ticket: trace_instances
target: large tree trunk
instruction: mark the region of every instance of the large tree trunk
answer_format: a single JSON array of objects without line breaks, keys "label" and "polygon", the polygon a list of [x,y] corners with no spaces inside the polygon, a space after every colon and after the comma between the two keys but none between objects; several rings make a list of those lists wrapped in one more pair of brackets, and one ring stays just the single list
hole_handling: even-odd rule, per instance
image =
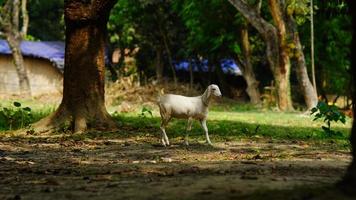
[{"label": "large tree trunk", "polygon": [[65,57],[64,82],[63,99],[57,111],[52,115],[47,118],[42,120],[35,125],[36,130],[41,131],[59,127],[68,124],[73,132],[85,132],[88,128],[98,130],[109,130],[115,128],[116,124],[106,110],[104,102],[104,77],[105,66],[104,59],[105,53],[106,29],[109,13],[116,0],[97,0],[89,2],[85,1],[66,0],[65,3],[66,44]]},{"label": "large tree trunk", "polygon": [[243,76],[246,81],[247,85],[246,91],[249,97],[252,104],[260,104],[261,102],[260,97],[260,93],[258,87],[259,84],[255,77],[251,61],[251,53],[249,39],[248,30],[248,26],[244,25],[241,30],[242,50],[244,58],[244,64],[242,68]]},{"label": "large tree trunk", "polygon": [[270,11],[274,22],[277,29],[279,52],[279,60],[278,64],[279,64],[278,68],[273,73],[275,78],[278,97],[278,104],[281,110],[293,110],[291,97],[290,86],[290,71],[291,65],[289,56],[288,52],[287,37],[287,32],[284,13],[282,9],[285,7],[283,0],[269,0],[268,2]]},{"label": "large tree trunk", "polygon": [[248,5],[245,1],[239,0],[228,0],[246,19],[261,35],[264,40],[266,44],[266,53],[268,62],[274,77],[276,83],[277,101],[278,106],[281,111],[288,111],[293,110],[290,89],[290,63],[289,56],[287,51],[286,40],[286,36],[285,23],[284,23],[280,4],[274,0],[269,0],[269,6],[275,25],[274,26],[261,17],[258,11],[260,9],[256,9]]},{"label": "large tree trunk", "polygon": [[354,1],[350,1],[348,2],[351,8],[350,14],[352,15],[352,22],[353,34],[351,50],[352,54],[351,56],[352,60],[351,62],[352,82],[352,97],[353,119],[353,123],[351,135],[350,140],[352,147],[352,154],[353,158],[352,162],[348,168],[347,172],[339,186],[343,190],[347,192],[353,193],[353,195],[356,195],[355,189],[356,187],[356,123],[355,119],[356,111],[356,2]]}]

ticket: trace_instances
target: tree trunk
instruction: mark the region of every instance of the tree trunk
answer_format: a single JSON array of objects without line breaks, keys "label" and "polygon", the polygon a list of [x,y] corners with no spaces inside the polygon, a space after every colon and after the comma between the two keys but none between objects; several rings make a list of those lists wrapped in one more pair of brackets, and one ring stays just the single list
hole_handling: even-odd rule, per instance
[{"label": "tree trunk", "polygon": [[[20,43],[27,33],[28,23],[29,20],[26,7],[28,2],[25,0],[11,0],[7,0],[3,6],[1,10],[0,19],[0,32],[3,31],[12,53],[13,58],[16,71],[18,76],[20,89],[20,93],[27,96],[31,96],[30,84],[26,69],[24,65],[24,62],[20,47]],[[19,16],[21,12],[21,17]],[[20,25],[22,26],[20,29]]]},{"label": "tree trunk", "polygon": [[290,71],[291,65],[289,56],[288,52],[287,37],[287,33],[285,20],[285,16],[283,10],[284,6],[283,4],[283,0],[280,1],[276,0],[269,0],[268,2],[270,11],[274,22],[277,29],[279,52],[279,60],[277,69],[273,73],[275,78],[278,97],[278,103],[279,107],[282,111],[286,111],[293,110],[290,88]]},{"label": "tree trunk", "polygon": [[24,62],[20,47],[20,41],[22,40],[15,38],[17,37],[12,34],[8,34],[7,36],[7,40],[12,53],[13,59],[14,59],[14,63],[19,80],[20,92],[22,95],[31,96],[31,93],[30,84],[27,71],[24,65]]},{"label": "tree trunk", "polygon": [[281,5],[275,0],[268,0],[269,8],[276,26],[274,26],[268,22],[259,15],[258,10],[248,5],[245,1],[239,0],[228,0],[246,19],[261,35],[264,40],[266,44],[266,53],[268,62],[274,77],[276,83],[277,101],[278,106],[281,111],[288,111],[293,110],[290,88],[290,83],[289,79],[290,75],[290,61],[289,56],[287,51],[286,40],[286,32],[284,18],[283,14],[281,11]]},{"label": "tree trunk", "polygon": [[105,45],[107,30],[107,22],[110,11],[116,1],[114,0],[98,0],[89,2],[83,1],[66,0],[65,5],[66,42],[65,59],[63,99],[57,111],[52,115],[35,124],[35,130],[40,131],[44,131],[55,128],[61,127],[68,124],[73,132],[77,133],[83,132],[88,129],[103,130],[110,130],[116,127],[116,124],[106,110],[104,102],[104,87],[105,63],[104,59],[105,53]]},{"label": "tree trunk", "polygon": [[316,92],[308,76],[307,67],[306,68],[305,58],[300,41],[298,33],[295,33],[293,39],[294,43],[296,46],[297,53],[296,62],[296,69],[299,86],[301,89],[303,93],[304,99],[308,110],[310,110],[317,105],[318,101],[317,93]]},{"label": "tree trunk", "polygon": [[348,168],[346,173],[343,179],[339,185],[341,189],[345,191],[346,192],[351,193],[356,196],[355,187],[356,189],[356,123],[355,119],[356,111],[356,58],[356,8],[356,2],[354,1],[349,1],[348,3],[350,6],[350,13],[352,16],[352,23],[353,33],[351,49],[351,58],[352,58],[351,62],[352,84],[352,97],[353,119],[353,123],[351,135],[350,140],[352,147],[352,154],[353,158],[352,162]]},{"label": "tree trunk", "polygon": [[247,84],[247,88],[246,91],[249,97],[252,104],[260,104],[261,102],[260,97],[260,93],[258,87],[259,84],[255,77],[255,76],[250,58],[251,58],[251,53],[249,40],[248,29],[247,25],[244,25],[241,30],[242,47],[242,51],[244,56],[244,66],[242,67],[243,75],[244,79],[245,79]]},{"label": "tree trunk", "polygon": [[316,106],[318,102],[318,99],[316,91],[311,82],[309,78],[306,65],[305,58],[300,40],[299,35],[297,28],[297,26],[292,16],[288,16],[287,19],[289,27],[290,35],[291,39],[292,39],[295,46],[296,55],[295,56],[296,65],[296,69],[299,86],[303,94],[306,105],[308,110],[309,110]]}]

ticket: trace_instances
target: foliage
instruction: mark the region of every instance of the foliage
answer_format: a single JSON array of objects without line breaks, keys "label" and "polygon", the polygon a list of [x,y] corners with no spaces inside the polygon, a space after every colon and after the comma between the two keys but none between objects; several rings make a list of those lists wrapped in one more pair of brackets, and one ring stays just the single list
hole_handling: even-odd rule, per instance
[{"label": "foliage", "polygon": [[219,57],[228,57],[241,52],[239,44],[239,29],[242,24],[245,23],[242,17],[237,13],[235,8],[227,1],[213,0],[206,1],[188,0],[182,0],[178,1],[175,1],[173,8],[179,13],[184,23],[188,30],[187,40],[185,41],[185,45],[188,49],[190,53],[197,53],[205,57],[211,57],[211,55],[216,55]]},{"label": "foliage", "polygon": [[151,115],[149,116],[153,117],[152,110],[150,108],[144,107],[141,109],[141,112],[139,116],[145,118],[146,116],[147,115]]},{"label": "foliage", "polygon": [[21,128],[23,128],[27,126],[33,121],[33,117],[31,108],[29,107],[22,107],[21,103],[15,101],[11,107],[1,107],[0,114],[0,129],[11,130]]},{"label": "foliage", "polygon": [[[330,1],[326,2],[320,1],[315,1],[315,4],[318,8],[315,15],[314,20],[316,24],[314,28],[315,36],[315,63],[316,69],[318,90],[322,95],[329,94],[348,95],[349,90],[350,72],[349,73],[350,67],[350,47],[352,34],[351,33],[351,21],[348,13],[348,9],[344,1]],[[310,25],[306,23],[299,27],[302,42],[305,46],[304,51],[307,63],[310,63]]]},{"label": "foliage", "polygon": [[29,25],[29,30],[28,34],[32,35],[35,38],[41,40],[64,40],[64,13],[63,15],[64,0],[29,0],[28,6],[28,10],[30,20]]},{"label": "foliage", "polygon": [[308,19],[310,14],[309,2],[312,0],[288,0],[287,3],[287,12],[288,14],[293,16],[298,24],[302,24],[306,22],[306,19]]},{"label": "foliage", "polygon": [[327,126],[323,126],[321,127],[326,134],[326,135],[330,136],[335,135],[342,135],[342,133],[338,131],[335,131],[331,129],[331,122],[335,122],[336,123],[340,121],[340,122],[344,124],[346,123],[346,119],[345,114],[341,112],[337,106],[333,105],[329,105],[323,102],[319,102],[316,107],[314,107],[311,111],[311,115],[314,115],[314,121],[319,119],[323,119]]}]

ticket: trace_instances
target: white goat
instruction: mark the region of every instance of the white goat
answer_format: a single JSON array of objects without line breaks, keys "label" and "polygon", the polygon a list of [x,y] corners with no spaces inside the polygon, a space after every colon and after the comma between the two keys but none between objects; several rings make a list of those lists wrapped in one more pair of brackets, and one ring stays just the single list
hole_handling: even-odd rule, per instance
[{"label": "white goat", "polygon": [[211,142],[209,138],[207,124],[206,126],[206,121],[208,113],[208,109],[209,105],[212,95],[220,97],[222,96],[218,86],[214,84],[208,86],[204,93],[200,96],[192,97],[180,96],[182,95],[167,94],[159,97],[158,101],[158,105],[160,109],[161,120],[161,124],[160,128],[162,132],[161,135],[161,141],[164,146],[169,145],[169,141],[166,133],[165,128],[170,120],[173,118],[179,118],[188,119],[187,132],[185,138],[185,144],[189,146],[188,139],[188,131],[191,131],[192,119],[199,120],[201,125],[205,132],[206,138],[206,142],[211,145]]}]

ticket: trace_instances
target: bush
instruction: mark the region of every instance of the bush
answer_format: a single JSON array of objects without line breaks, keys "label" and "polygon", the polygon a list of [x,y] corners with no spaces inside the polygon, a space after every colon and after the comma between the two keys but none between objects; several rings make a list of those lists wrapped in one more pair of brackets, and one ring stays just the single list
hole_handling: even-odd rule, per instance
[{"label": "bush", "polygon": [[344,113],[342,113],[338,107],[334,105],[329,105],[324,102],[319,102],[316,107],[314,107],[311,111],[311,115],[315,115],[313,121],[320,119],[324,119],[323,120],[326,124],[327,125],[321,127],[325,133],[329,136],[340,135],[342,135],[342,133],[338,131],[335,131],[331,129],[331,122],[341,122],[345,125],[346,119]]},{"label": "bush", "polygon": [[1,107],[0,105],[0,129],[5,130],[11,130],[16,129],[23,128],[27,126],[33,121],[33,117],[31,108],[29,107],[22,107],[21,103],[17,102],[13,102],[12,106],[6,107]]}]

